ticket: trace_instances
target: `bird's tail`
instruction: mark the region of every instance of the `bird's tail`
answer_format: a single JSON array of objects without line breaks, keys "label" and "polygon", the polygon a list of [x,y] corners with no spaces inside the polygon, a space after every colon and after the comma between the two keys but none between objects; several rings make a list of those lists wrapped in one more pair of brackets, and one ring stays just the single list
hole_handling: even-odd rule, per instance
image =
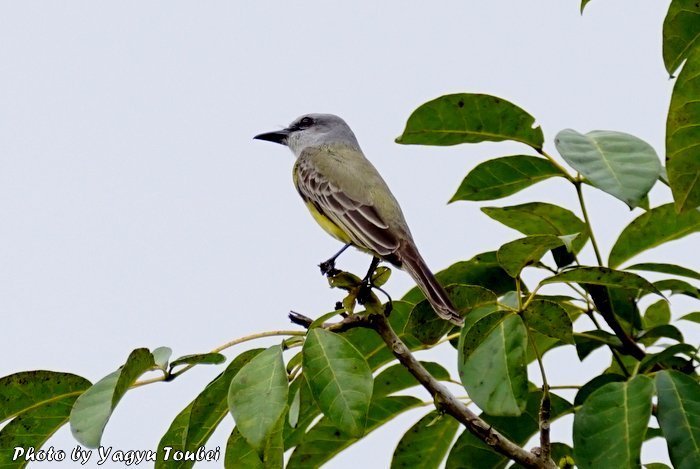
[{"label": "bird's tail", "polygon": [[451,322],[456,325],[463,325],[463,320],[452,303],[446,292],[429,269],[413,242],[406,242],[402,247],[398,254],[402,264],[403,269],[407,271],[424,294],[438,316]]}]

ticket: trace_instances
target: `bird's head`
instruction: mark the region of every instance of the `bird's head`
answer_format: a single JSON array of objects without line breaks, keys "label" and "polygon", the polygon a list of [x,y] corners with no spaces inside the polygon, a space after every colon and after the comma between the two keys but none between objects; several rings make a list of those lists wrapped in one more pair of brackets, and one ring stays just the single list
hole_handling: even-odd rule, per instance
[{"label": "bird's head", "polygon": [[276,131],[264,133],[255,136],[254,139],[265,140],[288,146],[297,156],[307,147],[319,147],[329,145],[346,145],[359,149],[355,135],[343,119],[333,114],[307,114],[297,118],[286,128]]}]

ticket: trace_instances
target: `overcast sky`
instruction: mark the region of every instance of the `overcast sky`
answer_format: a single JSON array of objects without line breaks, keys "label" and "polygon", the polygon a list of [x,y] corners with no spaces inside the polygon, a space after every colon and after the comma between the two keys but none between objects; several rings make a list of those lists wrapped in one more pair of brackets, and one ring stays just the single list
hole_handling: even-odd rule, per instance
[{"label": "overcast sky", "polygon": [[[554,154],[552,139],[560,129],[625,131],[648,141],[663,157],[665,119],[672,86],[661,59],[661,26],[669,1],[592,0],[582,18],[577,0],[517,1],[419,1],[189,2],[167,1],[0,2],[0,313],[4,319],[0,376],[24,370],[45,369],[75,373],[95,381],[119,367],[133,348],[170,346],[176,356],[206,351],[237,337],[264,330],[291,328],[285,315],[291,309],[313,316],[329,310],[341,294],[328,288],[316,265],[340,247],[311,220],[291,184],[292,153],[280,146],[251,139],[254,134],[276,129],[307,112],[332,112],[345,118],[401,203],[419,248],[434,271],[498,246],[520,235],[483,215],[478,207],[544,200],[578,210],[574,191],[564,180],[551,180],[506,199],[487,203],[446,203],[470,168],[489,158],[532,151],[513,142],[444,148],[395,145],[410,112],[425,101],[452,92],[488,93],[510,100],[536,117]],[[173,418],[222,368],[202,366],[171,383],[160,383],[127,393],[107,427],[102,443],[117,449],[154,449]],[[402,432],[421,417],[426,408],[408,413],[333,460],[329,467],[386,468]],[[593,224],[606,255],[623,227],[637,215],[617,200],[586,187]],[[572,347],[546,357],[551,384],[575,384],[607,367],[607,352],[601,350],[579,366]],[[641,256],[637,260],[679,262],[699,270],[700,259],[687,256],[698,234]],[[338,267],[363,273],[370,258],[354,251],[343,256]],[[658,438],[644,450],[644,462],[667,460],[665,445]],[[397,272],[387,286],[395,298],[411,286],[408,275]],[[66,425],[48,443],[67,451],[76,445]],[[553,440],[570,442],[570,418],[554,425]],[[234,423],[227,418],[207,446],[223,445]],[[652,206],[670,201],[668,189],[657,186],[651,196]],[[679,314],[698,305],[673,298]],[[700,334],[696,327],[685,338],[697,344]],[[451,366],[455,354],[447,348],[442,356]],[[594,262],[589,243],[583,260]]]}]

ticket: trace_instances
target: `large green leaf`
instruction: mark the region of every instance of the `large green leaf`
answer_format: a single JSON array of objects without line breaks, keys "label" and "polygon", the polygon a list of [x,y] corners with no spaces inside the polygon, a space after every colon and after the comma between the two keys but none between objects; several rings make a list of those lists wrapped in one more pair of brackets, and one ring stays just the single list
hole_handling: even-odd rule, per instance
[{"label": "large green leaf", "polygon": [[576,253],[581,249],[588,239],[588,231],[586,225],[575,215],[571,211],[555,205],[544,203],[537,202],[505,207],[484,207],[480,210],[493,219],[528,236],[548,234],[558,236],[569,235],[579,233],[573,242],[573,248]]},{"label": "large green leaf", "polygon": [[237,427],[234,428],[228,439],[225,454],[224,467],[229,468],[264,469],[278,469],[284,467],[284,455],[283,432],[286,411],[284,411],[274,426],[269,438],[266,439],[261,456],[242,436]]},{"label": "large green leaf", "polygon": [[613,460],[616,468],[636,468],[640,466],[640,458],[641,448],[651,414],[653,386],[652,380],[648,376],[639,375],[627,382],[611,382],[599,388],[587,398],[575,416],[573,429],[574,457],[577,467],[582,469],[607,467]]},{"label": "large green leaf", "polygon": [[700,384],[691,377],[676,371],[664,371],[657,372],[655,380],[658,397],[658,412],[657,417],[667,443],[669,452],[674,468],[681,469],[694,469],[700,467]]},{"label": "large green leaf", "polygon": [[540,260],[547,252],[565,244],[560,238],[554,235],[534,235],[512,241],[503,245],[498,249],[497,254],[499,262],[506,272],[513,277],[519,276],[523,268]]},{"label": "large green leaf", "polygon": [[165,447],[170,447],[174,451],[188,451],[195,452],[199,447],[204,445],[222,420],[228,413],[227,397],[231,380],[247,363],[264,350],[262,349],[255,349],[244,352],[235,358],[228,366],[225,371],[208,384],[200,394],[177,415],[159,442],[155,469],[180,469],[189,468],[194,465],[194,460],[164,460]]},{"label": "large green leaf", "polygon": [[609,131],[593,131],[584,135],[571,129],[566,129],[559,132],[555,139],[555,144],[562,157],[594,186],[625,202],[631,208],[637,207],[659,177],[661,169],[660,161],[654,149],[649,144],[638,138],[625,133]]},{"label": "large green leaf", "polygon": [[[381,371],[374,379],[373,398],[384,396],[415,386],[419,384],[415,377],[401,364],[395,364]],[[446,381],[450,379],[450,373],[441,365],[434,362],[420,362],[424,367],[435,379]]]},{"label": "large green leaf", "polygon": [[227,441],[225,453],[224,468],[264,469],[263,464],[255,449],[247,443],[236,426],[235,427],[229,437]]},{"label": "large green leaf", "polygon": [[527,326],[533,330],[550,337],[558,339],[562,342],[568,344],[574,344],[572,321],[564,308],[557,303],[552,301],[535,299],[530,303],[523,313],[523,318]]},{"label": "large green leaf", "polygon": [[628,272],[610,269],[605,267],[578,267],[554,275],[544,279],[540,282],[542,285],[554,283],[566,283],[571,282],[583,284],[599,285],[609,287],[619,287],[629,289],[638,289],[647,292],[653,292],[658,293],[659,291],[655,286],[643,278],[635,274]]},{"label": "large green leaf", "polygon": [[652,209],[644,213],[630,223],[619,236],[611,251],[608,262],[611,267],[616,267],[636,255],[646,250],[691,234],[700,230],[700,211],[693,210],[678,214],[674,210],[673,204],[666,204]]},{"label": "large green leaf", "polygon": [[153,355],[146,348],[139,348],[131,352],[125,364],[116,371],[103,378],[88,389],[75,401],[70,416],[70,424],[72,433],[75,439],[84,446],[91,448],[96,448],[100,445],[100,441],[105,427],[115,407],[133,383],[146,371],[156,367]]},{"label": "large green leaf", "polygon": [[399,144],[450,145],[488,141],[500,141],[511,140],[524,143],[536,149],[541,149],[543,144],[543,134],[540,127],[534,127],[535,119],[521,108],[503,99],[493,96],[481,94],[466,94],[462,93],[443,96],[423,104],[412,113],[407,122],[404,133],[395,140]]},{"label": "large green leaf", "polygon": [[461,200],[478,201],[498,199],[518,192],[536,183],[555,176],[563,176],[562,172],[547,159],[526,155],[515,155],[489,160],[478,165],[465,177],[450,202]]},{"label": "large green leaf", "polygon": [[314,397],[320,409],[331,422],[352,436],[357,437],[363,436],[367,422],[367,415],[372,395],[373,379],[371,370],[365,359],[349,341],[340,335],[318,328],[309,331],[303,349],[303,358],[304,374]]},{"label": "large green leaf", "polygon": [[228,391],[228,407],[242,436],[258,453],[262,454],[269,439],[273,433],[276,425],[286,408],[289,388],[287,375],[282,356],[282,350],[280,346],[273,346],[259,353],[243,366],[232,378]]},{"label": "large green leaf", "polygon": [[[492,291],[497,295],[501,295],[516,288],[514,279],[509,276],[498,263],[496,252],[492,251],[479,254],[467,261],[458,262],[439,272],[435,276],[442,285],[459,284],[480,286]],[[404,301],[416,304],[425,298],[424,294],[415,286],[403,297]],[[395,315],[392,311],[390,321]],[[401,327],[394,330],[403,330]]]},{"label": "large green leaf", "polygon": [[640,263],[625,268],[628,270],[638,270],[662,273],[687,277],[700,280],[700,273],[684,267],[672,264],[662,263]]},{"label": "large green leaf", "polygon": [[[334,425],[328,418],[324,417],[309,430],[303,441],[293,452],[288,463],[287,469],[320,467],[341,451],[356,442],[358,438],[348,434]],[[369,410],[366,431],[370,432],[381,426],[400,414],[410,409],[421,405],[421,400],[411,396],[391,396],[373,399]]]},{"label": "large green leaf", "polygon": [[700,47],[696,47],[691,52],[675,84],[668,113],[666,133],[666,167],[670,184],[674,197],[676,210],[680,212],[693,210],[700,205]]},{"label": "large green leaf", "polygon": [[673,0],[670,6],[663,25],[663,56],[665,65],[669,74],[672,75],[689,55],[692,49],[700,49],[700,4],[695,0]]},{"label": "large green leaf", "polygon": [[441,415],[436,411],[432,411],[423,417],[404,434],[394,451],[391,465],[392,469],[404,468],[411,469],[428,469],[441,467],[442,462],[460,425],[458,421],[448,415]]},{"label": "large green leaf", "polygon": [[0,431],[0,467],[14,469],[24,468],[29,462],[23,457],[13,459],[14,447],[39,449],[51,435],[68,421],[72,405],[81,393],[90,387],[91,383],[84,378],[73,374],[41,370],[16,373],[0,378],[0,422],[11,419]]},{"label": "large green leaf", "polygon": [[527,331],[521,318],[516,314],[500,310],[495,306],[486,306],[475,310],[467,317],[461,333],[458,348],[458,369],[461,380],[471,399],[483,410],[492,415],[520,415],[525,407],[528,389],[527,384],[526,352],[527,348]]}]

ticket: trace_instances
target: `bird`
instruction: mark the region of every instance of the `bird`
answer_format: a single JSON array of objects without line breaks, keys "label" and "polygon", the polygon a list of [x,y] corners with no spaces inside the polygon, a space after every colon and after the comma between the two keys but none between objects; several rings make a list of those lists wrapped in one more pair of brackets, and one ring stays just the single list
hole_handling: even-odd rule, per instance
[{"label": "bird", "polygon": [[334,270],[335,259],[350,245],[373,256],[371,274],[380,259],[406,271],[416,283],[438,316],[460,326],[463,320],[446,292],[436,279],[419,252],[399,204],[379,172],[365,156],[354,133],[343,119],[333,114],[312,113],[300,116],[285,128],[256,135],[254,139],[272,142],[287,146],[296,157],[293,169],[293,182],[299,194],[315,220],[329,234],[346,245],[335,256],[321,264],[322,271]]}]

